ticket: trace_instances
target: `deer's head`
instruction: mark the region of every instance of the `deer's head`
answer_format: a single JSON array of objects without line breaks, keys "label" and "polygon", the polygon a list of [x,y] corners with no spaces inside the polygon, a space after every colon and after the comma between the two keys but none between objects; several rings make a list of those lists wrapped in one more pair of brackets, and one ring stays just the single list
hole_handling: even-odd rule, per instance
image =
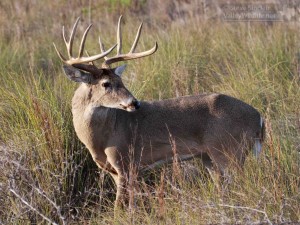
[{"label": "deer's head", "polygon": [[[106,51],[99,37],[99,41],[101,52],[100,54],[92,56],[83,56],[84,46],[87,34],[91,27],[91,25],[88,26],[83,35],[79,50],[78,57],[73,57],[72,50],[74,37],[78,23],[80,18],[77,19],[72,29],[69,41],[66,40],[65,33],[63,27],[63,38],[67,48],[68,54],[68,59],[65,58],[57,49],[55,45],[54,46],[60,58],[65,64],[63,67],[65,73],[72,81],[84,83],[89,92],[89,96],[90,100],[94,106],[103,106],[105,107],[122,109],[130,112],[134,111],[140,107],[139,101],[127,90],[122,81],[121,76],[127,66],[124,65],[114,68],[109,67],[112,63],[135,59],[151,55],[157,50],[157,43],[155,43],[154,47],[150,50],[138,53],[134,52],[138,42],[141,33],[142,23],[140,26],[133,44],[130,51],[126,54],[121,53],[122,44],[121,29],[121,22],[122,16],[120,16],[118,24],[117,37],[117,44]],[[99,69],[93,62],[104,57],[104,61]],[[111,58],[107,56],[117,45],[117,54]]]}]

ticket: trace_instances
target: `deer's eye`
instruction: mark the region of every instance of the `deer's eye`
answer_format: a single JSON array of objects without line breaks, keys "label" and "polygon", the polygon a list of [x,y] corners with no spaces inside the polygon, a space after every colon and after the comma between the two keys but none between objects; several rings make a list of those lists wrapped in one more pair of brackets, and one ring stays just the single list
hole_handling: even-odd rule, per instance
[{"label": "deer's eye", "polygon": [[111,87],[111,83],[109,82],[103,82],[102,85],[104,88],[107,88]]}]

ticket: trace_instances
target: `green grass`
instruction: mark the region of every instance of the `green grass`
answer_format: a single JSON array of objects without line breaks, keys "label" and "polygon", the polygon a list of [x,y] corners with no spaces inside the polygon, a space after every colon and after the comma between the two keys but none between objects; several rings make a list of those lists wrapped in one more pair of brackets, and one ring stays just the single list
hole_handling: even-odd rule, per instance
[{"label": "green grass", "polygon": [[[178,170],[171,165],[166,171],[159,169],[145,177],[145,182],[140,180],[134,184],[136,207],[113,215],[114,185],[110,178],[97,169],[88,152],[77,138],[72,125],[71,101],[76,85],[64,76],[59,59],[54,51],[52,41],[63,49],[60,33],[62,24],[68,29],[84,7],[76,4],[73,9],[66,9],[67,1],[47,4],[54,15],[44,9],[41,4],[33,5],[29,3],[4,1],[0,6],[0,72],[0,191],[0,224],[43,224],[47,220],[53,223],[122,224],[239,224],[300,222],[300,158],[299,153],[300,137],[299,38],[299,27],[291,23],[279,23],[271,25],[256,23],[229,23],[214,21],[195,22],[191,18],[185,20],[185,24],[174,22],[163,28],[155,16],[146,22],[139,46],[140,50],[150,48],[157,40],[160,48],[153,56],[130,62],[124,77],[124,82],[137,98],[145,100],[162,99],[205,92],[220,92],[239,98],[257,108],[266,119],[267,131],[266,140],[261,158],[257,161],[250,154],[242,171],[232,170],[228,179],[221,187],[217,185],[207,176],[198,160]],[[113,45],[115,38],[116,20],[109,14],[102,18],[96,13],[105,11],[107,5],[98,6],[91,11],[94,25],[85,47],[95,54],[98,50],[96,41],[99,31],[106,46]],[[126,23],[123,29],[125,51],[129,49],[139,22],[132,16],[125,14]],[[79,25],[81,33],[88,20],[83,17],[84,21]],[[13,15],[16,8],[28,12]]]}]

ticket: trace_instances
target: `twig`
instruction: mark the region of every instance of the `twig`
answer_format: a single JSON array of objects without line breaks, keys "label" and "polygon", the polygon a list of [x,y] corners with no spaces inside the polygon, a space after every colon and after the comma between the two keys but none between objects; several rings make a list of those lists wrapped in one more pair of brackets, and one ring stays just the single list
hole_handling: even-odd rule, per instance
[{"label": "twig", "polygon": [[53,221],[40,212],[35,208],[31,205],[17,193],[15,192],[16,191],[10,188],[9,190],[18,198],[28,207],[33,211],[37,213],[39,215],[45,220],[51,224],[55,225],[59,225]]},{"label": "twig", "polygon": [[268,217],[267,213],[264,211],[253,208],[242,206],[238,206],[223,204],[218,204],[218,206],[223,207],[231,208],[235,209],[239,209],[248,210],[263,214],[265,217],[266,221],[269,225],[273,225],[273,224]]},{"label": "twig", "polygon": [[36,191],[50,202],[56,210],[59,216],[62,221],[62,223],[63,225],[67,224],[66,219],[62,214],[61,209],[61,207],[59,206],[44,193],[45,192],[39,189],[40,188],[34,187],[32,185],[32,189],[33,187]]}]

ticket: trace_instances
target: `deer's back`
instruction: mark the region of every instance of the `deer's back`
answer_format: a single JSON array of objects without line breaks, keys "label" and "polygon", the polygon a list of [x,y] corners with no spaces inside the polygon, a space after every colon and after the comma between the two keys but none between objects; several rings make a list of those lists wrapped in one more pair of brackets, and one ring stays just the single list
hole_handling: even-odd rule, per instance
[{"label": "deer's back", "polygon": [[221,124],[231,124],[231,127],[239,127],[243,129],[249,126],[252,127],[259,126],[260,115],[256,109],[249,105],[235,98],[221,94],[202,94],[204,95],[187,96],[159,101],[147,102],[142,102],[139,110],[133,113],[136,120],[146,128],[149,127],[164,127],[168,126],[170,131],[172,132],[172,128],[176,130],[195,129],[199,132],[199,127],[202,130],[207,130],[208,128],[218,124],[225,126]]},{"label": "deer's back", "polygon": [[235,138],[239,138],[242,133],[246,133],[253,138],[260,129],[260,115],[256,109],[249,105],[235,98],[221,94],[202,94],[204,95],[187,96],[159,101],[147,102],[142,102],[140,109],[132,113],[126,113],[131,116],[130,125],[126,124],[131,130],[134,123],[137,128],[137,133],[147,139],[157,140],[161,142],[169,142],[170,135],[182,139],[200,142],[209,141],[210,138],[213,143],[216,139],[225,138],[228,134]]}]

